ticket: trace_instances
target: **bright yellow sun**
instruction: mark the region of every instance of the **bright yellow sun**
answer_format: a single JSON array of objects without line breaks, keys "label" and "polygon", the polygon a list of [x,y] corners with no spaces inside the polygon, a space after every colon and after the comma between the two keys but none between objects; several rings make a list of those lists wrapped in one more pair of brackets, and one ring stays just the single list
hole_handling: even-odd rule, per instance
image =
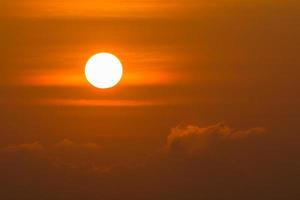
[{"label": "bright yellow sun", "polygon": [[120,81],[122,77],[123,71],[122,65],[119,59],[115,56],[109,53],[98,53],[90,58],[87,63],[85,69],[85,74],[87,79],[90,84],[97,88],[105,89],[113,87]]}]

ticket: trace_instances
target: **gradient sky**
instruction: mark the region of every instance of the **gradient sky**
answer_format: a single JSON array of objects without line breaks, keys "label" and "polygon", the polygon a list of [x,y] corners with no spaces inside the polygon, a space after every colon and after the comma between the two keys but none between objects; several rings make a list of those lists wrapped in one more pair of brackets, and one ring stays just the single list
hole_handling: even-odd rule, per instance
[{"label": "gradient sky", "polygon": [[[49,1],[27,0],[0,0],[0,107],[0,199],[48,200],[59,199],[126,199],[162,200],[227,199],[299,199],[300,139],[300,93],[299,89],[300,81],[300,3],[295,0],[132,0],[125,1],[119,0],[55,0]],[[120,58],[124,66],[124,77],[116,87],[108,90],[100,90],[92,87],[84,78],[84,67],[89,57],[98,52],[111,52]]]}]

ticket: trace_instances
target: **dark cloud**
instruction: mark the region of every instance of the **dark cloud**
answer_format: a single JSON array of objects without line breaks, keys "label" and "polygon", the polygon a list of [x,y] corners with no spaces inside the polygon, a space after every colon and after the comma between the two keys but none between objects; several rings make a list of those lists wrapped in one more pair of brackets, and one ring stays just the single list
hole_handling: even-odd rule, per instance
[{"label": "dark cloud", "polygon": [[219,123],[214,125],[204,127],[200,127],[195,125],[189,125],[183,128],[179,127],[173,128],[170,134],[167,139],[167,143],[166,147],[169,152],[174,153],[184,153],[189,155],[201,153],[209,149],[213,149],[221,146],[225,144],[234,142],[238,140],[244,139],[258,135],[266,132],[265,128],[261,127],[257,127],[244,130],[239,130],[232,128],[228,126],[223,123]]},{"label": "dark cloud", "polygon": [[[96,158],[100,155],[102,150],[98,144],[89,142],[76,142],[72,140],[68,139],[64,139],[53,144],[43,144],[39,142],[27,143],[9,146],[2,148],[1,155],[10,162],[14,159],[20,160],[16,162],[23,162],[27,163],[28,161],[31,163],[43,163],[49,167],[61,168],[68,169],[81,169],[91,171],[98,169],[96,165]],[[18,157],[22,157],[21,159]],[[22,164],[19,165],[22,166]]]},{"label": "dark cloud", "polygon": [[[299,180],[296,175],[299,163],[293,150],[285,150],[286,146],[280,147],[279,143],[267,139],[274,133],[263,134],[266,129],[259,127],[242,130],[234,129],[222,123],[201,127],[194,125],[183,127],[176,127],[171,130],[164,147],[168,152],[160,151],[135,163],[111,166],[100,163],[103,149],[98,144],[81,142],[65,139],[53,144],[43,145],[37,142],[10,147],[4,149],[14,149],[14,151],[2,151],[0,159],[0,173],[2,180],[7,182],[0,190],[0,197],[4,199],[27,199],[31,200],[42,199],[65,199],[80,200],[85,198],[96,199],[109,199],[113,200],[124,199],[167,200],[176,199],[180,200],[211,199],[230,199],[239,200],[262,199],[266,200],[281,199],[295,199],[297,195],[297,184]],[[16,150],[40,145],[44,147],[39,155],[34,155],[33,151],[27,151],[23,155],[16,154]],[[277,190],[281,192],[275,194]]]},{"label": "dark cloud", "polygon": [[73,140],[68,139],[64,139],[62,140],[57,142],[57,143],[50,145],[43,144],[37,141],[37,142],[30,143],[26,143],[14,145],[12,145],[2,148],[3,151],[11,152],[26,151],[38,151],[45,150],[52,151],[56,149],[61,149],[67,150],[65,149],[76,150],[80,150],[78,151],[87,150],[99,150],[101,146],[95,143],[88,142],[84,143],[78,143],[73,141]]},{"label": "dark cloud", "polygon": [[57,148],[66,149],[70,148],[68,149],[79,149],[83,150],[81,149],[88,150],[99,150],[100,148],[100,146],[98,144],[89,142],[85,143],[77,143],[69,139],[64,139],[58,142],[58,143],[54,145]]},{"label": "dark cloud", "polygon": [[40,151],[44,149],[44,145],[39,142],[34,142],[32,143],[27,143],[15,145],[5,147],[4,149],[3,147],[3,151],[13,152],[26,151]]}]

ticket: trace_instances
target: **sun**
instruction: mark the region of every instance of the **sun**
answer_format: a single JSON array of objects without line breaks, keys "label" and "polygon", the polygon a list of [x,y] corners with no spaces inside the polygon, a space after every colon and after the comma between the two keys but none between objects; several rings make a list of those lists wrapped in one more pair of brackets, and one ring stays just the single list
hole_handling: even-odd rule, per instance
[{"label": "sun", "polygon": [[85,70],[85,74],[86,78],[90,84],[97,88],[104,89],[110,88],[113,87],[118,84],[122,77],[123,73],[123,69],[121,61],[114,55],[110,53],[98,53],[91,57],[86,64]]}]

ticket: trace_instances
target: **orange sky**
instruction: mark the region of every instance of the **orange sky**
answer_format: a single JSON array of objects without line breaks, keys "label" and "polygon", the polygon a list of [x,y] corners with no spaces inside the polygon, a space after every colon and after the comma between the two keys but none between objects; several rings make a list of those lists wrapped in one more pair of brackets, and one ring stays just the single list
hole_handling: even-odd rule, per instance
[{"label": "orange sky", "polygon": [[[0,161],[0,199],[52,200],[110,199],[180,200],[211,199],[296,199],[299,195],[297,188],[299,184],[299,125],[300,97],[299,88],[300,4],[292,0],[211,0],[131,0],[127,1],[115,0],[57,0],[49,1],[27,0],[1,0],[0,5]],[[124,75],[121,81],[116,87],[106,90],[96,89],[87,82],[84,75],[84,68],[88,59],[97,52],[110,52],[118,56],[123,63]]]}]

